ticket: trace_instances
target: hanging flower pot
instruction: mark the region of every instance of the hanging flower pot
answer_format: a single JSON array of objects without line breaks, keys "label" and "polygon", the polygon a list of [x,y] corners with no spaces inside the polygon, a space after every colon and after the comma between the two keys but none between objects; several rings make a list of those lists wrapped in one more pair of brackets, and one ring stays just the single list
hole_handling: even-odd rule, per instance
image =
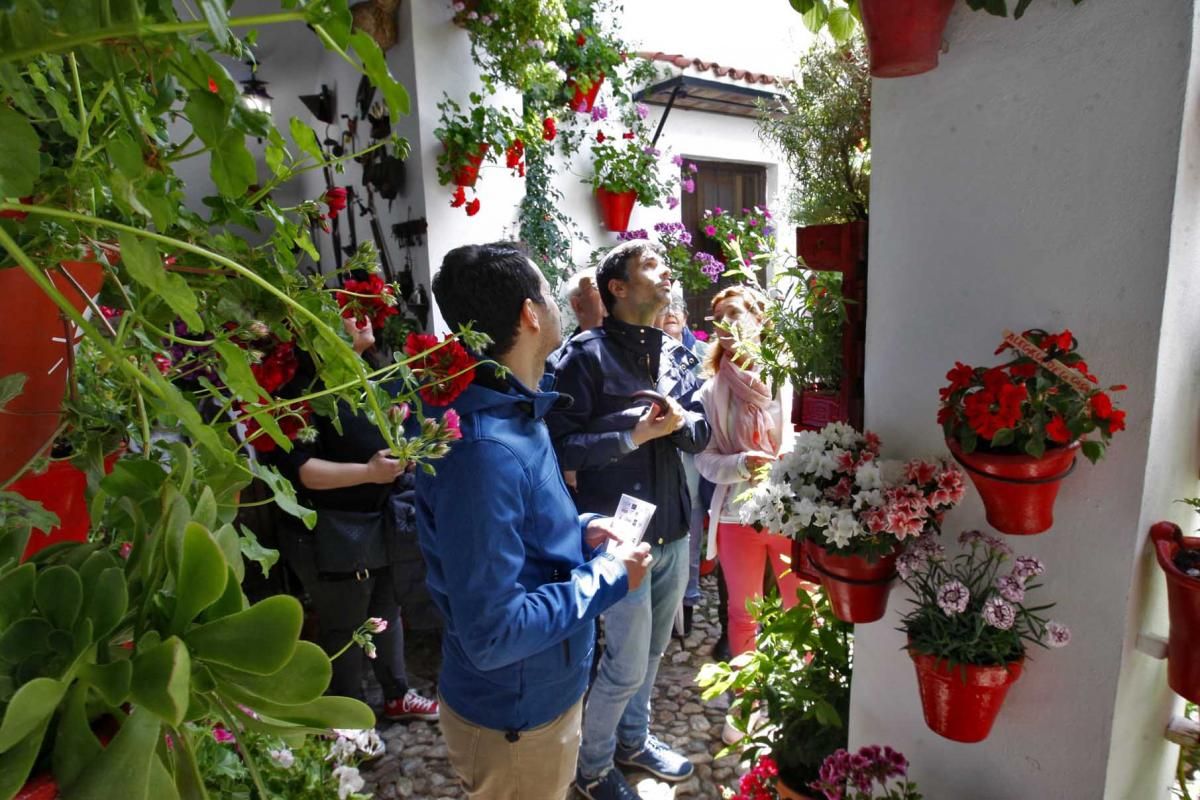
[{"label": "hanging flower pot", "polygon": [[1200,578],[1191,577],[1178,566],[1177,559],[1183,551],[1193,551],[1200,556],[1200,537],[1185,537],[1178,526],[1169,522],[1160,522],[1151,527],[1150,535],[1158,562],[1166,576],[1170,625],[1168,649],[1168,683],[1172,690],[1193,703],[1200,703]]},{"label": "hanging flower pot", "polygon": [[460,166],[454,173],[454,184],[462,187],[474,187],[478,178],[479,170],[486,155],[490,148],[490,144],[484,143],[479,145],[476,154],[465,156],[469,163]]},{"label": "hanging flower pot", "polygon": [[972,743],[987,739],[1010,686],[1021,676],[1025,658],[1000,666],[978,666],[957,664],[945,659],[910,650],[909,654],[915,665],[923,712],[927,726],[936,733],[954,741]]},{"label": "hanging flower pot", "polygon": [[[90,525],[90,518],[85,497],[87,485],[87,475],[68,460],[54,460],[42,473],[27,473],[10,486],[10,490],[26,498],[41,503],[46,510],[55,514],[59,520],[59,525],[47,532],[36,528],[32,531],[22,558],[26,560],[35,553],[55,543],[70,541],[81,542],[86,541]],[[123,447],[104,458],[104,470],[106,474],[111,472],[116,461],[124,451]]]},{"label": "hanging flower pot", "polygon": [[[0,268],[0,371],[0,375],[22,373],[27,377],[22,393],[9,402],[0,416],[0,484],[12,477],[49,444],[58,427],[75,327],[61,318],[58,307],[20,268]],[[101,265],[89,262],[64,262],[60,267],[91,296],[98,292],[103,278]],[[56,270],[48,273],[54,286],[80,311],[87,302],[67,276]]]},{"label": "hanging flower pot", "polygon": [[1042,533],[1053,526],[1053,507],[1061,482],[1074,468],[1076,456],[1080,446],[1078,441],[1064,447],[1048,448],[1041,459],[1022,454],[965,453],[955,439],[949,439],[946,443],[956,459],[963,465],[983,500],[988,524],[1002,533],[1024,535]]},{"label": "hanging flower pot", "polygon": [[944,30],[955,0],[862,0],[860,8],[863,27],[867,39],[872,75],[881,78],[901,77],[919,74],[936,68]]},{"label": "hanging flower pot", "polygon": [[841,392],[806,389],[801,389],[795,396],[793,414],[793,422],[805,430],[820,430],[831,422],[848,422],[848,414]]},{"label": "hanging flower pot", "polygon": [[801,580],[817,585],[821,584],[821,574],[817,572],[810,566],[808,551],[811,546],[807,539],[792,540],[791,567],[794,574]]},{"label": "hanging flower pot", "polygon": [[574,91],[570,106],[576,113],[591,113],[600,89],[605,79],[604,73],[600,72],[598,79],[594,80],[586,92],[582,90],[574,80],[568,81],[568,89]]},{"label": "hanging flower pot", "polygon": [[836,556],[810,540],[803,549],[809,572],[819,580],[838,619],[852,623],[869,623],[881,619],[886,612],[888,597],[897,575],[896,567],[897,551],[887,555],[872,563],[859,556]]},{"label": "hanging flower pot", "polygon": [[797,229],[797,252],[807,267],[814,270],[845,272],[866,258],[867,221],[855,221],[847,223],[801,227]]},{"label": "hanging flower pot", "polygon": [[613,232],[622,232],[627,231],[632,211],[637,199],[636,191],[611,192],[601,187],[596,187],[595,194],[600,204],[601,210],[606,227]]}]

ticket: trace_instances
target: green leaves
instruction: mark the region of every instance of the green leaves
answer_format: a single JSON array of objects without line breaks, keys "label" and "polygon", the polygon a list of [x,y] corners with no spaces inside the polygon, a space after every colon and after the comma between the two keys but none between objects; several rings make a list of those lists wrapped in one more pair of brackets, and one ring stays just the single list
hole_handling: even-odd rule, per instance
[{"label": "green leaves", "polygon": [[269,675],[283,668],[295,652],[303,616],[299,603],[294,597],[281,595],[268,598],[244,611],[214,621],[189,631],[184,638],[196,658],[258,675]]},{"label": "green leaves", "polygon": [[49,678],[37,678],[26,683],[17,690],[5,711],[3,720],[0,724],[0,753],[7,751],[22,740],[50,717],[65,693],[67,686],[60,681]]},{"label": "green leaves", "polygon": [[829,32],[836,42],[843,44],[849,41],[858,29],[858,23],[849,8],[838,7],[830,10],[826,23]]},{"label": "green leaves", "polygon": [[178,563],[171,566],[176,581],[175,608],[170,625],[170,630],[179,633],[202,611],[220,598],[225,590],[227,575],[226,561],[221,549],[207,530],[193,521],[185,527]]},{"label": "green leaves", "polygon": [[100,755],[88,763],[64,794],[74,800],[107,800],[112,797],[113,787],[119,787],[123,797],[139,800],[147,799],[152,761],[156,758],[155,749],[161,735],[161,722],[149,708],[138,706],[123,723],[116,737]]},{"label": "green leaves", "polygon": [[36,181],[41,172],[40,140],[36,132],[24,115],[0,103],[0,198],[15,198],[33,194]]},{"label": "green leaves", "polygon": [[2,411],[6,405],[22,393],[27,377],[24,373],[15,373],[0,377],[0,411]]},{"label": "green leaves", "polygon": [[220,340],[213,347],[221,357],[224,365],[222,375],[227,385],[243,400],[250,401],[258,399],[269,400],[269,395],[259,386],[250,368],[247,351],[228,341]]},{"label": "green leaves", "polygon": [[177,274],[167,272],[154,246],[141,238],[123,231],[119,235],[122,263],[129,276],[165,301],[193,331],[203,331],[205,326],[197,312],[198,300],[184,279]]},{"label": "green leaves", "polygon": [[1084,440],[1081,445],[1081,450],[1083,454],[1090,462],[1094,464],[1104,457],[1106,447],[1104,443],[1094,440]]},{"label": "green leaves", "polygon": [[375,41],[365,31],[357,30],[350,36],[350,44],[361,60],[364,73],[375,87],[379,89],[387,103],[392,120],[396,120],[410,112],[410,102],[408,94],[404,87],[395,80],[390,73],[384,55]]},{"label": "green leaves", "polygon": [[134,660],[132,690],[135,703],[147,708],[174,726],[181,724],[188,707],[191,678],[191,661],[189,653],[182,641],[175,637],[171,638],[144,653],[140,653]]}]

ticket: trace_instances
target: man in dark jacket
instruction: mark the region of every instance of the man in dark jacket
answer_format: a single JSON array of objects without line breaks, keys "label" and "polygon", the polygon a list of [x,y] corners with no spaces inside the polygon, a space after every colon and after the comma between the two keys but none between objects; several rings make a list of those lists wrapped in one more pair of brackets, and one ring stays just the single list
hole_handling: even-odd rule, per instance
[{"label": "man in dark jacket", "polygon": [[[666,780],[684,780],[694,769],[686,757],[674,752],[649,732],[650,695],[687,580],[689,557],[687,541],[690,501],[679,452],[698,453],[705,448],[710,434],[700,403],[693,397],[700,384],[692,372],[697,358],[652,324],[656,316],[669,302],[672,275],[660,253],[648,242],[632,240],[615,247],[598,266],[597,285],[609,315],[601,327],[571,338],[556,370],[558,391],[573,398],[571,407],[556,410],[547,418],[562,469],[577,471],[577,508],[585,512],[613,514],[623,492],[657,506],[645,536],[654,559],[650,579],[605,614],[605,652],[587,701],[576,788],[590,800],[631,800],[638,797],[613,762],[646,770]],[[641,390],[655,390],[666,398],[666,408],[638,406],[631,396]]]},{"label": "man in dark jacket", "polygon": [[469,323],[493,340],[485,354],[509,370],[507,375],[481,364],[472,384],[452,403],[460,418],[462,437],[436,465],[436,476],[419,473],[416,486],[418,537],[426,559],[429,593],[446,619],[440,680],[441,724],[452,764],[471,798],[494,800],[563,800],[570,787],[579,746],[582,703],[592,657],[595,617],[640,585],[649,565],[649,547],[624,544],[599,555],[596,548],[617,537],[618,526],[610,519],[578,514],[566,490],[543,418],[559,395],[535,391],[546,356],[560,343],[558,310],[545,279],[516,245],[502,244],[460,247],[447,255],[432,287],[445,320],[454,327]]}]

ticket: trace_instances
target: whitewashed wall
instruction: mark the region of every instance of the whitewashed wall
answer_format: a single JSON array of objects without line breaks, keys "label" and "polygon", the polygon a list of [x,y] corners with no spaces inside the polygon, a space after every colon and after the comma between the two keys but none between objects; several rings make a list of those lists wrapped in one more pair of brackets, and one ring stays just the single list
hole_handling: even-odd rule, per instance
[{"label": "whitewashed wall", "polygon": [[[938,388],[954,360],[987,364],[1004,328],[1071,328],[1081,341],[1091,369],[1105,381],[1130,385],[1121,398],[1130,423],[1100,465],[1083,464],[1064,484],[1050,533],[1008,541],[1050,565],[1043,596],[1059,603],[1053,615],[1073,626],[1074,642],[1063,651],[1040,652],[1011,692],[990,739],[974,746],[948,742],[925,729],[914,674],[895,627],[906,604],[903,592],[894,596],[888,618],[858,630],[850,729],[853,744],[888,743],[907,754],[926,797],[980,800],[1023,798],[1154,800],[1166,797],[1173,752],[1161,739],[1162,724],[1174,703],[1163,688],[1164,668],[1129,649],[1141,618],[1161,620],[1159,578],[1143,568],[1147,521],[1174,513],[1162,505],[1197,474],[1195,220],[1195,110],[1190,109],[1186,168],[1180,169],[1180,136],[1194,24],[1191,0],[1136,3],[1041,1],[1018,23],[956,7],[947,32],[951,47],[934,73],[874,83],[871,266],[866,362],[866,420],[894,456],[945,451],[935,417]],[[987,526],[974,492],[948,520],[948,530]]]}]

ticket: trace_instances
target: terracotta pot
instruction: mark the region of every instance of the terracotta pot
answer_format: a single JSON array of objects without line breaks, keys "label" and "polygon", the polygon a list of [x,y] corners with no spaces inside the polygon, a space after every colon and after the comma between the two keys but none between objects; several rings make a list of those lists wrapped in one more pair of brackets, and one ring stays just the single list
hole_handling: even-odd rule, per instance
[{"label": "terracotta pot", "polygon": [[635,191],[617,192],[611,192],[603,188],[596,188],[595,193],[600,205],[602,214],[606,227],[613,232],[622,232],[627,231],[632,211],[637,199],[637,195]]},{"label": "terracotta pot", "polygon": [[589,113],[593,110],[596,98],[605,78],[604,73],[600,73],[599,77],[594,81],[586,92],[582,91],[573,80],[568,82],[568,89],[574,91],[570,106],[576,113]]},{"label": "terracotta pot", "polygon": [[781,779],[777,777],[775,787],[777,793],[782,800],[817,800],[813,795],[792,788]]},{"label": "terracotta pot", "polygon": [[886,612],[888,597],[897,575],[895,564],[899,551],[883,556],[875,564],[857,556],[841,556],[832,554],[810,540],[804,549],[805,560],[810,571],[816,574],[830,601],[834,614],[840,620],[851,623],[869,623],[881,619]]},{"label": "terracotta pot", "polygon": [[[40,502],[45,509],[57,515],[59,522],[58,526],[48,531],[35,528],[31,533],[22,558],[22,562],[39,551],[55,543],[71,541],[80,542],[86,541],[90,527],[90,517],[86,501],[87,478],[85,473],[67,460],[51,461],[46,471],[39,473],[27,473],[10,486],[10,490],[28,499]],[[104,469],[106,474],[110,473],[116,461],[124,451],[124,447],[104,458]]]},{"label": "terracotta pot", "polygon": [[909,649],[909,654],[915,666],[925,721],[930,729],[947,739],[969,743],[983,741],[989,734],[1010,687],[1020,676],[1023,670],[1024,658],[1001,666],[984,666],[962,665]]},{"label": "terracotta pot", "polygon": [[956,0],[862,0],[860,8],[864,31],[867,39],[872,76],[883,78],[902,77],[924,73],[937,67],[944,29]]},{"label": "terracotta pot", "polygon": [[1200,550],[1200,537],[1185,537],[1178,526],[1169,522],[1159,522],[1151,527],[1150,534],[1157,560],[1166,576],[1170,625],[1168,649],[1168,683],[1172,690],[1193,703],[1200,703],[1200,578],[1189,577],[1175,565],[1174,559],[1182,549]]},{"label": "terracotta pot", "polygon": [[1050,529],[1053,524],[1053,507],[1062,480],[1074,469],[1079,443],[1075,442],[1068,446],[1049,448],[1040,460],[1024,454],[964,453],[956,440],[948,439],[947,444],[954,457],[965,469],[983,500],[989,525],[1002,533],[1019,535],[1038,534]]},{"label": "terracotta pot", "polygon": [[[66,340],[74,336],[75,326],[61,318],[58,308],[20,268],[0,268],[0,349],[0,375],[24,373],[27,379],[22,393],[8,403],[0,417],[0,484],[14,476],[38,453],[48,446],[59,425],[61,404],[66,390],[70,347]],[[99,291],[103,278],[102,265],[90,262],[63,262],[60,267],[76,280],[90,297]],[[66,276],[55,270],[48,273],[54,286],[81,312],[87,301]]]},{"label": "terracotta pot", "polygon": [[797,247],[799,255],[810,269],[817,270],[844,272],[851,269],[866,257],[867,222],[863,221],[802,227],[797,229]]},{"label": "terracotta pot", "polygon": [[474,187],[478,178],[479,170],[486,155],[490,148],[489,144],[479,144],[476,155],[467,155],[468,164],[462,166],[455,172],[454,179],[455,185],[465,187]]}]

